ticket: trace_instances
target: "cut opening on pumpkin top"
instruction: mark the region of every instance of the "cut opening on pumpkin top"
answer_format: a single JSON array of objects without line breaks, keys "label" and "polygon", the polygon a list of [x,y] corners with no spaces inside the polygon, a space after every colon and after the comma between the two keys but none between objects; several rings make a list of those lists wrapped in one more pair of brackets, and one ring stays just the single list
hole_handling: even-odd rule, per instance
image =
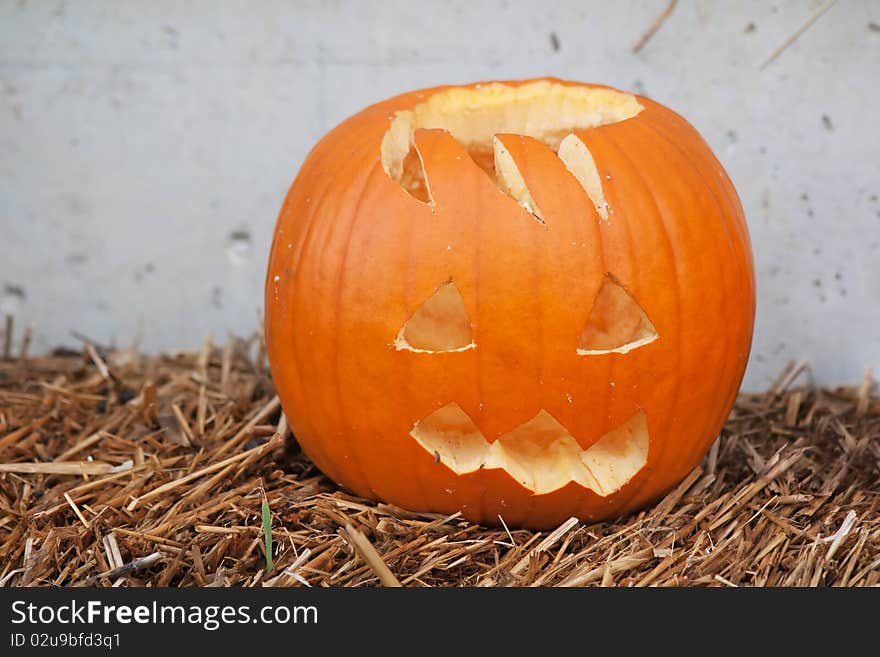
[{"label": "cut opening on pumpkin top", "polygon": [[498,83],[452,88],[436,93],[411,109],[397,112],[383,138],[380,157],[385,171],[410,194],[421,201],[433,204],[422,164],[413,146],[413,135],[417,129],[442,129],[448,131],[468,152],[472,159],[498,183],[500,188],[540,219],[540,212],[530,201],[531,197],[512,158],[494,136],[501,134],[517,134],[537,139],[556,152],[584,189],[603,219],[607,219],[607,209],[596,165],[587,148],[573,132],[626,120],[637,115],[644,108],[633,95],[611,89],[566,85],[545,80],[519,85]]}]

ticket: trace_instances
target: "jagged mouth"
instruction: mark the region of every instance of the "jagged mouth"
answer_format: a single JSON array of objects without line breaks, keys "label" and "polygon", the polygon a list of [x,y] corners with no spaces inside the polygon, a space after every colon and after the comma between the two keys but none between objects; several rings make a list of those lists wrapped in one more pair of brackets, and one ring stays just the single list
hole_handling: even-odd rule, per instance
[{"label": "jagged mouth", "polygon": [[437,464],[446,466],[456,474],[463,475],[485,469],[500,469],[534,494],[550,493],[574,482],[604,497],[620,489],[646,465],[649,448],[649,439],[646,414],[639,410],[620,426],[605,434],[587,449],[582,449],[568,430],[549,413],[543,409],[530,420],[489,443],[468,415],[455,403],[449,403],[416,423],[409,433],[434,459]]}]

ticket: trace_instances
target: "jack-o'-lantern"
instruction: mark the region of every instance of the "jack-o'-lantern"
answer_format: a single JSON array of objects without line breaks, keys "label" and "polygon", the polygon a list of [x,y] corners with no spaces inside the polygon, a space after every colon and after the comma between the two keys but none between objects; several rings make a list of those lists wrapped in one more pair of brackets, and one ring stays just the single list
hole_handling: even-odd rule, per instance
[{"label": "jack-o'-lantern", "polygon": [[659,498],[699,463],[720,430],[737,394],[750,348],[755,302],[753,268],[745,221],[737,195],[724,170],[695,129],[674,112],[650,100],[601,86],[546,79],[438,88],[404,94],[368,108],[337,126],[312,150],[291,187],[277,223],[266,281],[266,340],[274,380],[292,430],[304,450],[325,474],[355,493],[414,510],[461,514],[476,521],[551,528],[572,515],[589,521],[619,515]]}]

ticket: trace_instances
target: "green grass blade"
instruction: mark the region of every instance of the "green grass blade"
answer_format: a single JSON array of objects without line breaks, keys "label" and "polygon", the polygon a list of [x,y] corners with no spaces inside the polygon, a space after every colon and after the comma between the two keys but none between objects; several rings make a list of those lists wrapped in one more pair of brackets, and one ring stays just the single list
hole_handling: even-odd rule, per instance
[{"label": "green grass blade", "polygon": [[262,523],[265,543],[266,563],[266,570],[267,574],[271,573],[273,568],[272,559],[272,538],[271,519],[270,508],[267,500],[264,496],[262,503]]}]

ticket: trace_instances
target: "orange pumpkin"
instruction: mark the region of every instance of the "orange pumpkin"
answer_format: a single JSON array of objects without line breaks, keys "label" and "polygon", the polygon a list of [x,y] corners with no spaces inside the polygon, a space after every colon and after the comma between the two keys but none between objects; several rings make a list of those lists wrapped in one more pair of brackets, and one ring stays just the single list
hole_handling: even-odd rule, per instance
[{"label": "orange pumpkin", "polygon": [[755,303],[753,267],[746,225],[737,195],[723,168],[694,128],[674,112],[648,99],[601,86],[545,79],[443,87],[408,93],[367,108],[332,130],[309,154],[289,192],[278,219],[267,275],[265,332],[272,372],[289,423],[302,448],[329,477],[356,493],[410,509],[463,515],[475,521],[541,528],[555,526],[572,516],[591,521],[632,511],[662,496],[699,463],[720,430],[737,394],[749,352]]}]

